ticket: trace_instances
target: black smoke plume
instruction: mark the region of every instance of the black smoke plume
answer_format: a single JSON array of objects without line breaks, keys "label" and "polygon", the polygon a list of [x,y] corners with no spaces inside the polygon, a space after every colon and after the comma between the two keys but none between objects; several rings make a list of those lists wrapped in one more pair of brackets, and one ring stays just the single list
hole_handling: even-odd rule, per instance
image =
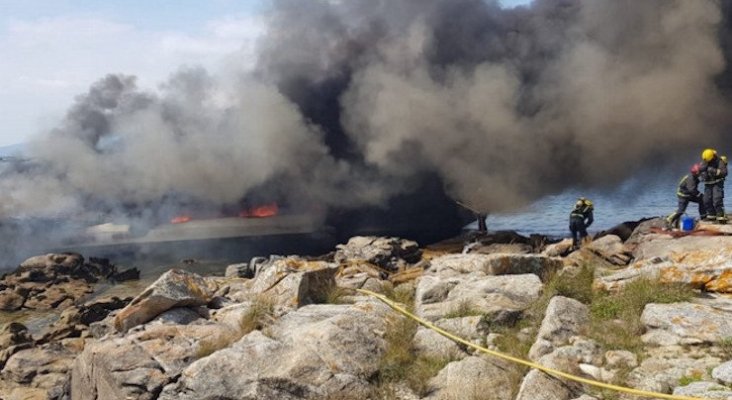
[{"label": "black smoke plume", "polygon": [[610,188],[629,178],[654,179],[650,171],[707,146],[725,149],[730,81],[730,1],[698,0],[535,0],[530,6],[504,10],[495,0],[276,0],[266,15],[268,29],[258,44],[259,53],[255,72],[242,70],[235,80],[197,68],[181,69],[155,91],[137,89],[134,76],[108,75],[79,96],[58,128],[34,140],[30,155],[40,166],[32,171],[6,173],[0,184],[0,211],[3,216],[49,214],[99,208],[113,214],[152,209],[189,202],[222,206],[268,192],[290,204],[313,205],[340,210],[418,204],[412,208],[431,212],[453,206],[446,194],[480,212],[510,210],[569,187]]}]

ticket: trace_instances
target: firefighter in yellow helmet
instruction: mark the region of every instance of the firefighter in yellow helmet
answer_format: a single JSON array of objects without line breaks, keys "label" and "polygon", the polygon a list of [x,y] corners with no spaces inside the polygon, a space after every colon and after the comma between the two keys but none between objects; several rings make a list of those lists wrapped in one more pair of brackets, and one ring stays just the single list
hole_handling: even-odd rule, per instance
[{"label": "firefighter in yellow helmet", "polygon": [[572,234],[573,244],[573,249],[577,249],[581,243],[588,236],[587,229],[593,222],[594,218],[593,217],[594,206],[592,202],[584,197],[580,197],[576,203],[574,209],[571,211],[569,221],[569,227]]},{"label": "firefighter in yellow helmet", "polygon": [[727,160],[726,156],[719,156],[716,150],[712,149],[706,149],[702,152],[701,175],[701,180],[704,184],[704,194],[703,198],[707,214],[707,219],[711,220],[715,220],[719,223],[726,223],[727,219],[724,208],[724,184],[728,172],[727,167]]}]

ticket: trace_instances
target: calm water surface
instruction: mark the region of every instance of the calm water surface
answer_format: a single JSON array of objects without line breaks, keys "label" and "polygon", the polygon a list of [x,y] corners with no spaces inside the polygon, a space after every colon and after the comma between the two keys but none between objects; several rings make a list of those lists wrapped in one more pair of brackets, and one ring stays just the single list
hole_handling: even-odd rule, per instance
[{"label": "calm water surface", "polygon": [[[592,200],[595,206],[594,222],[588,231],[592,234],[610,228],[624,221],[634,221],[645,217],[666,216],[676,209],[676,188],[680,177],[669,177],[656,180],[652,186],[640,185],[636,183],[629,183],[610,191],[585,191],[571,190],[558,195],[545,197],[525,209],[510,213],[489,215],[487,222],[489,230],[515,230],[523,234],[536,233],[562,237],[569,236],[568,225],[568,216],[579,196],[584,196]],[[695,204],[690,204],[686,212],[691,216],[698,217],[698,211]],[[474,229],[476,223],[469,226]]]}]

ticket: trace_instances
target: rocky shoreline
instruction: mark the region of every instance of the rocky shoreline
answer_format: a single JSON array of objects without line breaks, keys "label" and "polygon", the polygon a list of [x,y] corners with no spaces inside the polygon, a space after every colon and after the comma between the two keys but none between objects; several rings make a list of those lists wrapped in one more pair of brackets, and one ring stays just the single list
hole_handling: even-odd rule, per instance
[{"label": "rocky shoreline", "polygon": [[118,272],[111,264],[69,253],[34,257],[0,280],[0,306],[3,310],[56,309],[61,316],[38,334],[19,323],[7,323],[0,332],[0,399],[341,399],[452,399],[581,400],[632,398],[554,378],[548,375],[473,352],[401,316],[382,303],[351,289],[366,289],[387,295],[440,327],[483,346],[581,376],[645,390],[714,399],[732,399],[732,296],[732,228],[703,224],[703,234],[677,237],[659,231],[662,220],[648,220],[619,226],[574,253],[569,242],[548,243],[541,237],[526,238],[506,232],[483,236],[471,234],[423,248],[414,242],[397,238],[355,237],[329,254],[314,258],[295,256],[260,258],[228,266],[225,276],[202,276],[174,268],[134,297],[105,297],[84,301],[96,280],[134,277],[134,271]]}]

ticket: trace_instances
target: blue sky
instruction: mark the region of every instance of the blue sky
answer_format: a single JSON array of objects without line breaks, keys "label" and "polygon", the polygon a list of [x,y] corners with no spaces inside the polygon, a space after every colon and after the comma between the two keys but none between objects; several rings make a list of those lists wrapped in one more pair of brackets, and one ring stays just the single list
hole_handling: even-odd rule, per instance
[{"label": "blue sky", "polygon": [[[268,6],[268,0],[0,0],[0,83],[0,146],[26,141],[31,135],[55,126],[76,95],[85,91],[91,83],[107,73],[118,72],[137,75],[141,86],[153,87],[181,65],[199,64],[215,69],[222,66],[222,60],[229,56],[253,58],[253,42],[263,29],[259,15]],[[525,4],[530,0],[501,0],[508,7]]]}]

